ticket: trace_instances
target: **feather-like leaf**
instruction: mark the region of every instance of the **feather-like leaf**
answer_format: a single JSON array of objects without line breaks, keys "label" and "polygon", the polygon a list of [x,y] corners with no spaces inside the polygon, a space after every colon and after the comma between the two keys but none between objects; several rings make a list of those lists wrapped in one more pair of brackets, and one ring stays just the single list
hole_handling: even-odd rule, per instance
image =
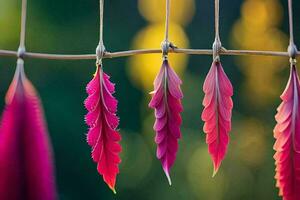
[{"label": "feather-like leaf", "polygon": [[173,165],[175,161],[178,148],[178,141],[181,137],[180,127],[182,120],[180,114],[183,110],[181,102],[183,95],[180,86],[182,82],[173,69],[169,65],[168,61],[164,60],[159,73],[156,78],[154,82],[154,91],[150,94],[152,94],[152,98],[148,106],[155,109],[155,116],[156,120],[154,125],[154,129],[156,132],[155,142],[157,143],[157,158],[161,161],[163,169],[168,179],[170,186],[171,184],[170,174],[170,169]]},{"label": "feather-like leaf", "polygon": [[111,83],[108,75],[104,73],[100,65],[99,65],[93,78],[87,86],[87,91],[88,95],[89,95],[85,101],[85,106],[88,111],[88,113],[85,118],[89,129],[87,136],[87,140],[88,144],[92,147],[92,156],[93,160],[97,163],[97,168],[98,172],[102,175],[104,180],[108,185],[115,194],[115,187],[116,177],[119,172],[118,166],[121,161],[119,155],[121,151],[121,147],[119,143],[121,139],[121,137],[117,129],[119,122],[119,120],[116,114],[117,110],[117,100],[112,96],[115,91],[114,84]]},{"label": "feather-like leaf", "polygon": [[276,185],[279,189],[279,195],[283,197],[284,200],[300,200],[300,119],[299,100],[299,96],[300,88],[299,79],[295,65],[292,65],[289,80],[285,90],[281,96],[282,102],[277,109],[277,113],[275,117],[277,124],[274,129],[274,136],[276,140],[274,145],[274,149],[276,152],[274,156],[276,168],[276,173],[275,177],[277,181]]},{"label": "feather-like leaf", "polygon": [[232,85],[230,81],[224,71],[220,62],[216,62],[214,61],[204,83],[203,88],[205,95],[203,102],[204,109],[201,117],[204,122],[204,126],[203,130],[206,134],[206,142],[208,145],[208,149],[213,161],[214,167],[214,171],[213,176],[216,174],[226,154],[229,141],[229,133],[231,129],[231,119],[233,104],[232,100],[233,90]]},{"label": "feather-like leaf", "polygon": [[43,115],[43,110],[35,90],[29,81],[25,76],[23,69],[23,62],[19,60],[14,78],[11,84],[6,97],[6,106],[2,118],[0,126],[0,199],[6,200],[18,200],[22,199],[29,200],[52,200],[56,199],[56,191],[54,173],[52,158],[52,151],[49,140],[46,126]]}]

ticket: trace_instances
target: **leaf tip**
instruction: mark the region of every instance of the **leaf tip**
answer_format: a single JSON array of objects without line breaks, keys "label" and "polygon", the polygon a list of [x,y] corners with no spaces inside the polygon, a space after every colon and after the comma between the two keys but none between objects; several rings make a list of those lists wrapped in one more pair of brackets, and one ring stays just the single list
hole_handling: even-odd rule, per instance
[{"label": "leaf tip", "polygon": [[214,178],[218,172],[218,169],[214,169],[213,173],[212,178]]},{"label": "leaf tip", "polygon": [[115,187],[111,185],[108,185],[110,189],[111,189],[114,194],[116,194],[117,193]]},{"label": "leaf tip", "polygon": [[171,178],[170,179],[169,171],[168,170],[164,170],[166,176],[169,184],[171,187],[172,183]]},{"label": "leaf tip", "polygon": [[221,162],[215,164],[214,162],[214,168],[212,178],[214,178],[218,172],[221,164]]}]

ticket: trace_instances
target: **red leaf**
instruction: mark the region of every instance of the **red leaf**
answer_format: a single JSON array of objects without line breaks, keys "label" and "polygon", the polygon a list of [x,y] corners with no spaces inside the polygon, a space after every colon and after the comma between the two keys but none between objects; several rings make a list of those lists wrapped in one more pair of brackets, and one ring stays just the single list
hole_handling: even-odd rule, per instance
[{"label": "red leaf", "polygon": [[205,123],[203,129],[206,134],[206,142],[208,145],[208,149],[213,161],[214,167],[214,171],[213,176],[216,174],[226,154],[229,141],[229,132],[231,129],[231,119],[233,104],[231,97],[233,94],[233,89],[229,79],[228,78],[225,73],[220,62],[213,62],[210,70],[207,76],[203,86],[203,90],[205,94],[203,102],[204,109],[202,115],[202,119]]},{"label": "red leaf", "polygon": [[276,152],[274,156],[276,167],[276,173],[275,177],[277,181],[276,185],[279,189],[279,195],[283,197],[284,200],[300,200],[300,132],[300,121],[299,98],[300,87],[299,82],[299,78],[297,73],[296,66],[293,65],[291,68],[290,77],[287,85],[285,90],[281,96],[282,102],[277,109],[278,113],[275,117],[277,124],[274,129],[274,137],[277,139],[274,145],[274,149]]},{"label": "red leaf", "polygon": [[23,69],[23,62],[19,61],[15,75],[6,97],[6,107],[2,117],[0,128],[0,199],[18,200],[22,199],[35,200],[52,200],[56,199],[56,193],[52,155],[52,150],[50,145],[46,126],[43,115],[43,110],[35,90],[29,81],[25,76]]},{"label": "red leaf", "polygon": [[104,180],[115,194],[115,187],[116,177],[119,172],[118,166],[121,161],[119,155],[121,151],[121,147],[119,143],[121,137],[117,129],[119,123],[119,119],[116,115],[117,109],[117,101],[112,95],[115,91],[114,84],[111,83],[108,75],[104,73],[100,65],[97,68],[94,78],[91,81],[87,86],[87,92],[89,96],[85,101],[85,106],[89,112],[88,113],[85,118],[88,125],[89,129],[87,136],[87,140],[88,144],[92,147],[92,157],[95,163],[97,161],[97,168],[98,172],[102,175]]},{"label": "red leaf", "polygon": [[157,143],[157,157],[161,162],[165,173],[168,179],[170,186],[171,184],[171,180],[169,174],[170,169],[173,165],[175,161],[178,148],[178,140],[181,136],[180,128],[181,122],[181,118],[180,114],[183,110],[181,103],[181,100],[183,97],[180,87],[182,83],[180,79],[169,65],[167,60],[164,60],[161,68],[159,73],[156,78],[154,84],[154,91],[150,94],[152,94],[152,99],[150,103],[149,102],[149,107],[155,109],[155,114],[156,120],[154,125],[154,129],[156,132],[155,142]]}]

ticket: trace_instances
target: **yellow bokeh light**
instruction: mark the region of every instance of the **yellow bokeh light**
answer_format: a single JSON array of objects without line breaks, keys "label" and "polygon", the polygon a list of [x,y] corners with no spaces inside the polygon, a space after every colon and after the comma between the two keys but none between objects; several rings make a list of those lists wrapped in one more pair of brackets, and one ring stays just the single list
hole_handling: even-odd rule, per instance
[{"label": "yellow bokeh light", "polygon": [[[238,49],[249,49],[283,51],[285,51],[288,43],[288,38],[279,28],[279,26],[282,21],[283,15],[282,17],[283,10],[279,0],[247,0],[242,4],[241,18],[237,21],[233,27],[232,36],[232,44]],[[272,102],[275,97],[279,94],[281,89],[280,86],[281,83],[279,73],[285,67],[287,62],[286,58],[278,57],[267,57],[251,56],[249,57],[242,57],[238,59],[238,64],[245,77],[245,81],[242,88],[243,96],[248,100],[249,104],[253,104],[257,107],[266,105]]]},{"label": "yellow bokeh light", "polygon": [[[129,65],[128,70],[133,82],[144,89],[148,92],[152,90],[153,86],[153,81],[159,70],[161,66],[162,62],[162,54],[149,54],[147,55],[142,55],[131,57],[129,60]],[[164,36],[164,23],[156,23],[148,26],[140,31],[135,38],[133,44],[133,48],[137,49],[152,48],[160,48],[160,45],[163,40]],[[188,48],[188,39],[182,27],[178,25],[170,23],[170,27],[169,40],[175,44],[182,48]],[[183,72],[187,66],[188,56],[181,54],[170,54],[169,57],[170,64],[179,75],[183,73]]]},{"label": "yellow bokeh light", "polygon": [[[185,25],[189,23],[191,20],[195,12],[195,4],[194,0],[172,0],[170,6],[171,4],[171,12],[170,17],[172,22],[177,23],[181,25]],[[138,1],[139,9],[140,13],[144,16],[144,18],[153,23],[162,22],[164,22],[165,18],[165,16],[166,2],[161,0],[140,0]]]},{"label": "yellow bokeh light", "polygon": [[282,15],[282,10],[280,4],[279,4],[272,0],[248,0],[243,4],[242,9],[242,17],[246,22],[249,27],[254,26],[253,28],[259,27],[263,28],[267,28],[271,25],[275,26],[280,24],[281,23]]}]

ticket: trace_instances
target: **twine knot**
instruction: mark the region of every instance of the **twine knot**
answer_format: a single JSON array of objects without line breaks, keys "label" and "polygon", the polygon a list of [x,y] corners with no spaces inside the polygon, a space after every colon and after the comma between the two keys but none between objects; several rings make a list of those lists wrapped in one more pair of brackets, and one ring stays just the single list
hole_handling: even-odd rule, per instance
[{"label": "twine knot", "polygon": [[296,59],[297,53],[298,52],[297,48],[295,44],[290,44],[288,47],[288,53],[290,58],[292,59]]},{"label": "twine knot", "polygon": [[164,40],[161,44],[162,53],[164,58],[166,58],[168,55],[169,50],[170,46],[171,43],[167,40]]},{"label": "twine knot", "polygon": [[102,63],[102,58],[104,57],[106,50],[104,45],[103,44],[99,44],[96,49],[96,51],[97,63],[100,64]]},{"label": "twine knot", "polygon": [[24,59],[26,51],[25,47],[19,47],[17,53],[17,57],[21,59]]},{"label": "twine knot", "polygon": [[219,56],[222,49],[222,44],[220,40],[221,39],[216,38],[213,44],[212,51],[213,49],[213,58],[215,62],[219,62],[220,60],[220,56]]},{"label": "twine knot", "polygon": [[164,58],[166,59],[171,48],[172,51],[173,50],[176,48],[177,48],[173,43],[168,41],[169,40],[164,40],[161,44],[162,53]]}]

